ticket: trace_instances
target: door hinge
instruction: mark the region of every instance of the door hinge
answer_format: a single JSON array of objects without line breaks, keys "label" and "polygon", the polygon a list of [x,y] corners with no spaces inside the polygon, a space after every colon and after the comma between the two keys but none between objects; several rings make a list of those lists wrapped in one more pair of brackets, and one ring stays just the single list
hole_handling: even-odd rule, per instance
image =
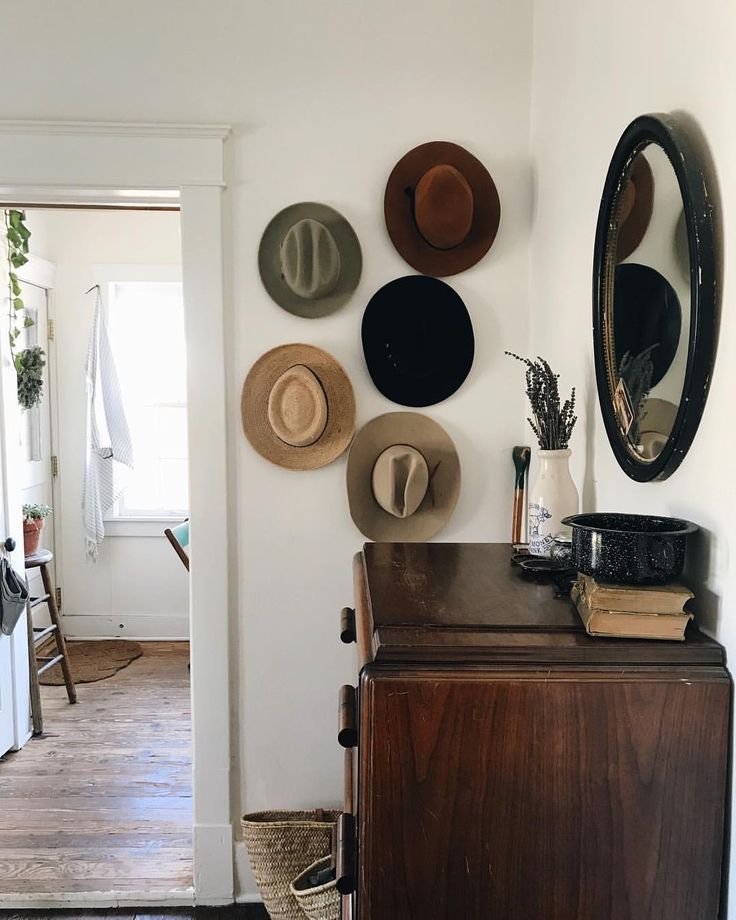
[{"label": "door hinge", "polygon": [[58,456],[52,454],[51,458],[51,473],[52,477],[57,477],[59,472],[59,465]]},{"label": "door hinge", "polygon": [[55,341],[55,323],[54,319],[49,318],[47,321],[47,335],[48,341],[52,342]]},{"label": "door hinge", "polygon": [[60,611],[62,606],[62,590],[60,587],[56,587],[55,592],[55,597],[57,609]]}]

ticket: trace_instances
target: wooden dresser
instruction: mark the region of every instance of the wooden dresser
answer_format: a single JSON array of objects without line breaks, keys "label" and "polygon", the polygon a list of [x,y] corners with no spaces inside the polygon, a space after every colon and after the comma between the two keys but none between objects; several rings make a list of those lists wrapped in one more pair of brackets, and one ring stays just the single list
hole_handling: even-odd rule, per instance
[{"label": "wooden dresser", "polygon": [[510,547],[498,544],[367,544],[355,560],[355,607],[342,612],[342,641],[358,641],[358,686],[341,690],[339,738],[346,751],[346,804],[338,829],[338,879],[344,893],[343,917],[366,920],[717,920],[721,895],[728,761],[731,685],[722,646],[693,629],[684,643],[590,639],[569,600],[554,599],[552,587],[524,581],[509,563]]}]

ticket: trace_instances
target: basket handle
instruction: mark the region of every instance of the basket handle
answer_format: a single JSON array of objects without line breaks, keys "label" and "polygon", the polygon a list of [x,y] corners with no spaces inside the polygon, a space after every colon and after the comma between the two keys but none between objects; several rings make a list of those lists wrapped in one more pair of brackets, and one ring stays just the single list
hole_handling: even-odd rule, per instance
[{"label": "basket handle", "polygon": [[316,822],[321,823],[325,821],[324,809],[320,808],[315,808],[315,818]]}]

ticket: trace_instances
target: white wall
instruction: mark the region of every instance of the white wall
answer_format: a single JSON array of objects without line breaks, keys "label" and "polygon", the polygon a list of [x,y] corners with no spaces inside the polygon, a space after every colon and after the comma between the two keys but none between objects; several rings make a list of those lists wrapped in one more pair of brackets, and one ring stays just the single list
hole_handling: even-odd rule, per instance
[{"label": "white wall", "polygon": [[[736,445],[734,418],[736,317],[732,308],[734,281],[727,269],[733,260],[736,225],[736,135],[733,128],[736,22],[732,9],[715,0],[687,3],[682,0],[624,0],[614,6],[602,0],[537,0],[535,23],[532,145],[536,177],[536,202],[532,257],[532,342],[561,370],[564,380],[584,388],[584,414],[573,442],[577,479],[583,483],[586,510],[629,510],[685,516],[704,528],[692,555],[689,578],[697,595],[698,620],[724,642],[732,657],[736,648],[736,544],[734,540],[732,459]],[[674,476],[663,483],[635,484],[618,468],[608,443],[597,404],[592,366],[591,313],[591,280],[593,241],[599,201],[611,154],[623,129],[636,115],[656,111],[677,113],[707,142],[716,169],[725,243],[725,273],[719,353],[703,423],[689,455]]]},{"label": "white wall", "polygon": [[[163,533],[164,524],[152,526],[150,536],[106,536],[95,565],[86,559],[81,508],[86,426],[85,364],[95,302],[94,293],[84,294],[95,283],[94,266],[98,264],[178,264],[181,260],[179,213],[87,211],[51,209],[31,214],[31,225],[44,228],[37,241],[45,257],[56,264],[56,285],[52,295],[56,326],[56,342],[50,348],[58,402],[58,435],[59,477],[54,499],[54,519],[58,578],[63,590],[64,627],[69,636],[124,636],[134,638],[186,638],[188,634],[188,577]],[[37,238],[30,237],[34,253]]]},{"label": "white wall", "polygon": [[[439,0],[299,0],[192,2],[131,0],[119,6],[84,0],[37,0],[32,9],[18,4],[6,10],[0,48],[8,73],[21,66],[23,77],[0,101],[0,117],[230,123],[235,130],[228,146],[227,240],[231,300],[229,364],[233,517],[238,540],[233,634],[235,759],[234,814],[266,805],[288,807],[338,801],[342,784],[342,758],[334,737],[339,684],[355,677],[351,652],[338,642],[337,615],[352,596],[351,558],[364,539],[351,523],[344,488],[344,458],[323,470],[298,475],[273,467],[249,450],[240,430],[239,394],[246,371],[262,351],[278,343],[305,340],[331,350],[346,367],[356,388],[359,425],[378,413],[398,409],[373,389],[362,360],[359,331],[363,307],[378,286],[409,271],[388,240],[382,220],[383,185],[394,163],[408,148],[430,139],[449,139],[465,145],[485,162],[498,185],[502,206],[501,230],[490,254],[478,267],[450,281],[467,303],[476,330],[476,365],[462,389],[444,404],[428,410],[455,438],[463,465],[463,495],[441,540],[501,540],[510,529],[511,447],[524,435],[520,370],[501,354],[506,347],[522,350],[527,344],[530,177],[528,162],[531,0],[464,0],[460,4]],[[283,206],[302,199],[324,200],[342,211],[354,225],[364,249],[364,275],[354,299],[335,316],[312,322],[291,317],[271,302],[260,284],[255,257],[264,224]],[[28,43],[36,63],[28,67]]]}]

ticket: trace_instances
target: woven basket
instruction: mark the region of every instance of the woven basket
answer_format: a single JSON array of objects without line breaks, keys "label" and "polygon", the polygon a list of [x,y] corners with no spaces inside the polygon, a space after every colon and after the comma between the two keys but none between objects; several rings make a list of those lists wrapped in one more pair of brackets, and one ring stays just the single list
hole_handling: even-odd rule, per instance
[{"label": "woven basket", "polygon": [[314,863],[292,882],[290,890],[308,920],[340,920],[341,912],[341,899],[334,880],[318,887],[307,887],[309,876],[315,872],[327,868],[332,858],[328,856]]},{"label": "woven basket", "polygon": [[265,811],[245,815],[241,822],[245,841],[254,875],[259,886],[265,907],[273,920],[304,920],[304,914],[290,890],[290,883],[316,860],[331,853],[333,829],[339,812],[318,810],[312,811]]}]

